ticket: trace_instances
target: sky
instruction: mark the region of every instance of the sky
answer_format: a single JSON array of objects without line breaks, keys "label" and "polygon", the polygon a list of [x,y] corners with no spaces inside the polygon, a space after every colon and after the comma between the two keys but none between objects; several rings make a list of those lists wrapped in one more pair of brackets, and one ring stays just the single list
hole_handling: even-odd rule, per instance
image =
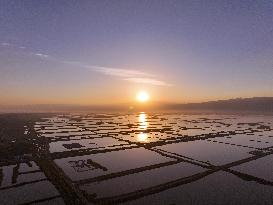
[{"label": "sky", "polygon": [[146,90],[150,95],[150,99],[157,102],[173,102],[177,103],[196,102],[244,97],[273,96],[273,1],[269,0],[254,1],[250,0],[223,1],[209,0],[188,0],[183,1],[179,0],[120,0],[116,1],[92,0],[40,0],[0,0],[0,105],[63,104],[80,104],[84,105],[111,104],[116,104],[134,101],[136,93],[140,90]]}]

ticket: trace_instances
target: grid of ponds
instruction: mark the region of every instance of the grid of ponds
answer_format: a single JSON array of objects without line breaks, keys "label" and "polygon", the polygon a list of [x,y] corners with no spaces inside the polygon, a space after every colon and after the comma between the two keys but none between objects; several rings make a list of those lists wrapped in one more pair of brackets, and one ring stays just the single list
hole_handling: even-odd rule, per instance
[{"label": "grid of ponds", "polygon": [[70,202],[76,204],[197,204],[272,204],[273,198],[273,116],[255,115],[220,115],[150,114],[142,112],[135,114],[64,114],[45,117],[25,126],[24,134],[28,136],[35,151],[29,157],[25,155],[15,162],[5,161],[0,168],[0,198],[3,204],[64,204]]}]

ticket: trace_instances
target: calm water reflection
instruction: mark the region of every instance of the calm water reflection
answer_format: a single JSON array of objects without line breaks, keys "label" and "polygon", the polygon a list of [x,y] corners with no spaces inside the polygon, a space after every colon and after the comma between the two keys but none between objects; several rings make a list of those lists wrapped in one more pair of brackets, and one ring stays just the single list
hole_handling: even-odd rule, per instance
[{"label": "calm water reflection", "polygon": [[146,142],[150,141],[148,139],[148,133],[142,133],[145,131],[147,131],[148,125],[149,125],[147,121],[147,114],[143,112],[141,112],[138,117],[138,129],[142,132],[140,133],[138,134],[137,138],[139,142]]},{"label": "calm water reflection", "polygon": [[1,137],[6,147],[11,147],[1,154],[0,179],[0,201],[4,204],[30,203],[39,204],[62,204],[66,203],[87,204],[195,204],[272,204],[273,196],[273,169],[271,165],[273,161],[273,116],[251,115],[195,115],[173,114],[150,114],[142,112],[135,114],[76,114],[54,115],[22,121],[22,124],[11,123],[12,129],[17,130],[4,136],[17,136],[17,138],[4,138],[3,131]]}]

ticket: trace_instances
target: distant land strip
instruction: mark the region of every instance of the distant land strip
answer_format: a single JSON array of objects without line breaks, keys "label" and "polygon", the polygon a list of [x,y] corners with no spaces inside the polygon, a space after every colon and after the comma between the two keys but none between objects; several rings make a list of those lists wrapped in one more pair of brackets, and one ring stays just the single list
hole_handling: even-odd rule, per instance
[{"label": "distant land strip", "polygon": [[240,98],[225,100],[212,101],[197,103],[171,103],[151,102],[146,104],[128,103],[119,104],[111,105],[79,105],[57,104],[46,104],[24,105],[0,105],[0,113],[8,113],[31,112],[86,112],[126,112],[143,111],[147,112],[152,111],[174,111],[197,112],[199,111],[204,112],[214,111],[217,112],[252,112],[273,113],[273,97],[254,97],[252,98]]}]

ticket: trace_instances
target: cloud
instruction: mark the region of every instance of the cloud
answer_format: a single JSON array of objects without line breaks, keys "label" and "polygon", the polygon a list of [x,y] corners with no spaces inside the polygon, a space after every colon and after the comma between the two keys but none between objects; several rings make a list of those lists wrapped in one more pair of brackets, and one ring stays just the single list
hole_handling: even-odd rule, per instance
[{"label": "cloud", "polygon": [[34,55],[44,58],[48,58],[49,56],[45,54],[39,53],[34,53]]},{"label": "cloud", "polygon": [[156,86],[173,86],[173,85],[163,81],[152,78],[150,77],[155,77],[154,75],[142,71],[125,69],[116,68],[104,67],[94,66],[90,66],[90,68],[95,69],[95,71],[99,72],[106,75],[114,76],[119,77],[123,80],[129,81],[135,83],[144,84],[148,84]]},{"label": "cloud", "polygon": [[151,74],[140,71],[134,70],[125,69],[115,68],[106,67],[92,66],[96,71],[102,73],[106,75],[122,77],[128,78],[132,77],[143,76],[152,76]]},{"label": "cloud", "polygon": [[[158,80],[154,74],[153,74],[138,70],[127,69],[121,68],[107,67],[92,65],[85,64],[81,62],[77,61],[63,60],[58,59],[43,53],[37,52],[28,52],[24,46],[17,46],[15,45],[16,48],[24,50],[25,54],[30,54],[38,57],[41,58],[49,60],[54,60],[57,62],[63,63],[65,64],[83,68],[88,69],[91,71],[100,73],[104,75],[116,77],[120,79],[121,80],[125,80],[134,83],[144,84],[148,84],[158,86],[173,86],[173,85],[161,80]],[[8,46],[12,45],[10,43],[2,42],[1,45],[4,46]]]},{"label": "cloud", "polygon": [[3,46],[10,46],[12,44],[4,42],[0,44]]},{"label": "cloud", "polygon": [[173,86],[173,85],[166,82],[151,78],[126,78],[123,80],[125,80],[136,83],[147,84],[159,86]]},{"label": "cloud", "polygon": [[142,84],[148,84],[158,86],[173,86],[173,85],[163,81],[156,79],[155,80],[155,75],[146,72],[135,70],[117,68],[107,67],[97,66],[82,64],[81,62],[73,61],[62,61],[65,63],[72,65],[90,69],[91,71],[95,71],[101,73],[101,74],[120,78],[122,80],[130,81],[130,82]]}]

